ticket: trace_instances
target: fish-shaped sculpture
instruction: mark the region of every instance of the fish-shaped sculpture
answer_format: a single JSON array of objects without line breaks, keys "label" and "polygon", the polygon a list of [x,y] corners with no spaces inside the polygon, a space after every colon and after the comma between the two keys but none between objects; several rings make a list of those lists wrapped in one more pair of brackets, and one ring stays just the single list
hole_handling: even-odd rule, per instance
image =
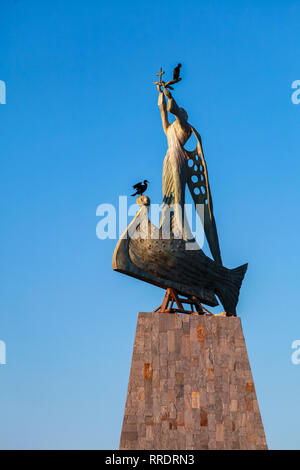
[{"label": "fish-shaped sculpture", "polygon": [[141,207],[121,237],[115,249],[113,257],[113,269],[163,288],[173,287],[180,294],[189,297],[194,296],[202,303],[212,306],[218,305],[217,295],[223,305],[228,316],[236,315],[236,307],[238,300],[240,287],[247,268],[247,263],[235,269],[229,269],[207,257],[201,249],[191,251],[186,248],[186,240],[173,238],[167,239],[161,238],[161,231],[150,222],[148,214],[150,199],[146,196],[137,197],[137,202]]},{"label": "fish-shaped sculpture", "polygon": [[[174,289],[180,294],[188,297],[187,303],[196,304],[202,303],[212,306],[218,305],[218,296],[228,316],[235,315],[241,285],[247,268],[247,263],[235,269],[228,269],[223,264],[215,218],[206,162],[202,146],[201,136],[188,121],[188,115],[184,108],[179,107],[165,83],[161,81],[155,83],[159,92],[158,103],[161,115],[163,129],[168,140],[168,148],[163,164],[163,175],[162,179],[163,201],[161,219],[159,229],[150,222],[148,214],[150,201],[146,196],[139,196],[136,201],[141,207],[117,244],[113,257],[113,269],[166,289]],[[194,202],[196,210],[201,220],[213,260],[206,256],[199,246],[191,250],[189,236],[190,230],[184,216],[185,191],[187,185]],[[192,151],[186,150],[185,145],[193,134],[197,142],[196,148]],[[169,122],[168,113],[174,114],[176,121]],[[163,73],[161,69],[158,75]]]}]

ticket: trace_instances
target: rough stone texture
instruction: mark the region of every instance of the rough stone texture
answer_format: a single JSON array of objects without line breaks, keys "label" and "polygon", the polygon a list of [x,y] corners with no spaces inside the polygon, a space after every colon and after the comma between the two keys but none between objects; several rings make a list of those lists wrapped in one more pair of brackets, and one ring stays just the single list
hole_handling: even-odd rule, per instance
[{"label": "rough stone texture", "polygon": [[203,449],[267,449],[266,441],[241,325],[240,318],[157,313],[139,313],[133,352],[126,404],[120,444],[120,449],[190,450]]}]

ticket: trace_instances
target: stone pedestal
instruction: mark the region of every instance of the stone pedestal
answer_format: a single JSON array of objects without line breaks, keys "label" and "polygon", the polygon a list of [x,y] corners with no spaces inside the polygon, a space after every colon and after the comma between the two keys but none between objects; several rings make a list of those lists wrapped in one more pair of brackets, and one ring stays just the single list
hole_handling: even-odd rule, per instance
[{"label": "stone pedestal", "polygon": [[244,339],[240,318],[230,317],[156,313],[139,313],[133,353],[120,445],[120,449],[185,450],[218,449],[267,449],[266,441]]}]

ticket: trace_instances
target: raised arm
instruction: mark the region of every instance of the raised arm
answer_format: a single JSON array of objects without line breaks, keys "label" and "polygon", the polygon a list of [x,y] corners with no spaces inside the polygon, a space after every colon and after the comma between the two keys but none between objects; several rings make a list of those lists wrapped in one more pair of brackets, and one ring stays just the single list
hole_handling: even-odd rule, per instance
[{"label": "raised arm", "polygon": [[167,110],[168,112],[172,113],[175,117],[175,118],[179,120],[181,125],[184,127],[187,125],[187,115],[185,111],[177,105],[177,103],[168,89],[164,89],[164,92],[168,99]]},{"label": "raised arm", "polygon": [[169,125],[168,117],[166,101],[164,94],[161,90],[161,86],[157,84],[157,88],[159,92],[158,103],[158,104],[161,114],[162,123],[164,132],[167,134],[167,130],[170,124]]}]

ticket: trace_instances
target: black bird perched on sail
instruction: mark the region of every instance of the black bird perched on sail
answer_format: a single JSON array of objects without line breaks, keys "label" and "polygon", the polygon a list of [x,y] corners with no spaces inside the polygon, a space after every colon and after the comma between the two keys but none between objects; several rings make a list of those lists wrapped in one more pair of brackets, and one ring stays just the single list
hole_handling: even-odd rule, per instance
[{"label": "black bird perched on sail", "polygon": [[149,183],[149,181],[145,180],[142,182],[140,182],[134,185],[133,187],[136,191],[135,193],[130,196],[142,195],[146,190]]},{"label": "black bird perched on sail", "polygon": [[180,69],[182,65],[180,62],[174,69],[173,74],[173,80],[178,80],[178,79],[180,76]]}]

